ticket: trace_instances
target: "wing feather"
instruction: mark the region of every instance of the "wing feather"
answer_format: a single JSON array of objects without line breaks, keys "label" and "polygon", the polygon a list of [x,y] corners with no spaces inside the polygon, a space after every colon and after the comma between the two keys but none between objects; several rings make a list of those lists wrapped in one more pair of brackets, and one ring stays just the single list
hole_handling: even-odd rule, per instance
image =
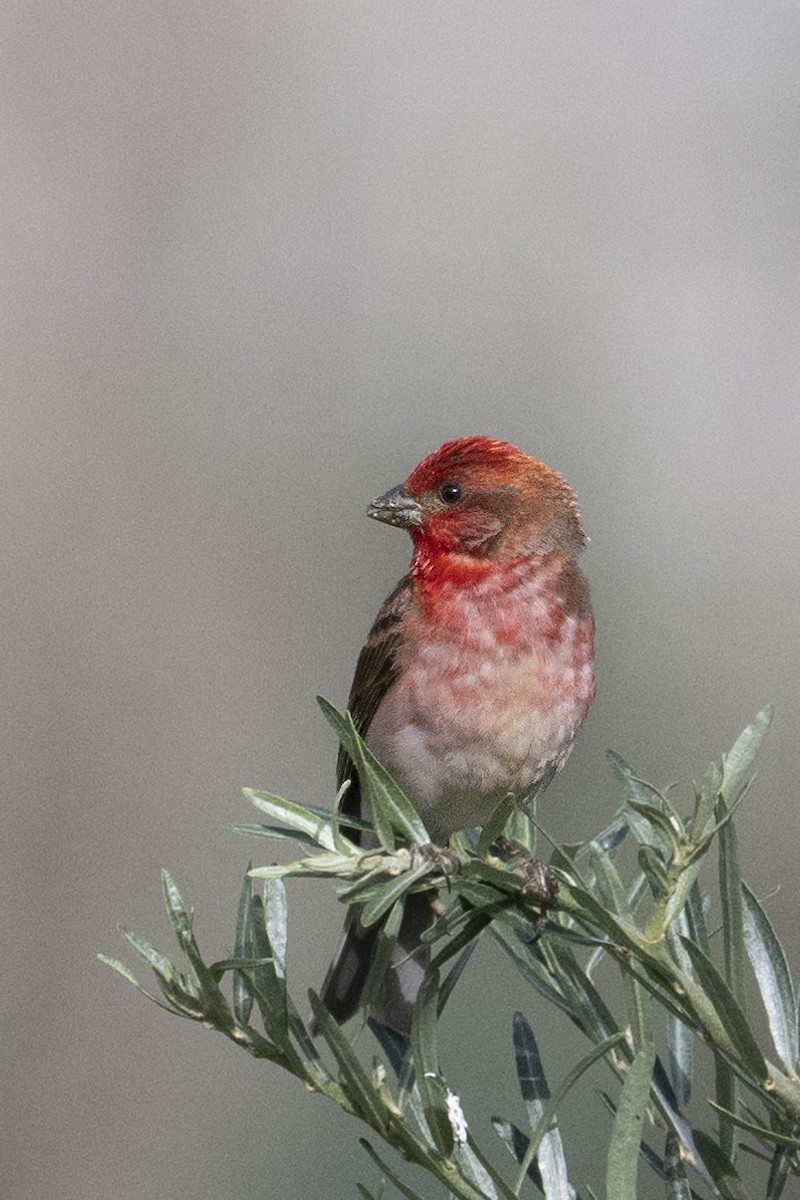
[{"label": "wing feather", "polygon": [[[413,601],[413,585],[410,576],[405,576],[387,597],[380,609],[358,659],[348,702],[348,707],[359,734],[364,737],[381,702],[399,674],[398,651],[402,644],[404,618]],[[361,816],[359,780],[349,755],[340,747],[337,763],[337,790],[348,779],[351,785],[343,797],[341,809],[345,815]]]}]

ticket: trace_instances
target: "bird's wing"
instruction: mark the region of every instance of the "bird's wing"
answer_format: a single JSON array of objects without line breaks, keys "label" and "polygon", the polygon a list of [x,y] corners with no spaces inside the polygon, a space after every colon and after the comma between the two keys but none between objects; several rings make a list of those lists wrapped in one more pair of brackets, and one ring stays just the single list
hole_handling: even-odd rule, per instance
[{"label": "bird's wing", "polygon": [[[403,641],[402,622],[412,600],[412,583],[410,577],[404,577],[383,603],[358,659],[348,704],[355,725],[360,735],[365,736],[382,699],[398,675],[397,653]],[[366,928],[361,923],[359,906],[349,909],[342,942],[328,970],[321,991],[323,1002],[339,1024],[345,1022],[358,1010],[374,957],[376,942],[384,921]],[[337,763],[337,786],[350,782],[339,805],[344,816],[361,817],[359,778],[351,759],[341,748]],[[387,1002],[387,1010],[395,1021],[410,1022],[408,1000],[401,994],[398,1000],[395,994],[402,990],[401,984],[395,984]],[[362,831],[347,829],[348,837],[359,845],[362,841]],[[416,917],[421,896],[407,896]]]},{"label": "bird's wing", "polygon": [[[403,639],[402,626],[405,615],[412,602],[412,579],[406,575],[383,602],[358,659],[348,702],[348,706],[358,733],[364,737],[383,698],[397,677],[399,669],[397,658]],[[349,755],[340,748],[337,764],[337,789],[347,780],[351,782],[343,798],[340,810],[346,815],[360,816],[360,792],[357,775]]]}]

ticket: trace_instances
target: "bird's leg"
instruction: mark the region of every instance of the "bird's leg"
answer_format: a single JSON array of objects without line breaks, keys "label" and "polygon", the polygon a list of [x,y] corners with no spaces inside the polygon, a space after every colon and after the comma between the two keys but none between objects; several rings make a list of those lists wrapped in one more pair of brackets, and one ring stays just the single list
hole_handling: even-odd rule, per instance
[{"label": "bird's leg", "polygon": [[448,847],[439,846],[432,843],[418,845],[412,845],[411,850],[412,865],[417,861],[421,860],[433,863],[446,875],[458,867],[459,863],[458,855]]},{"label": "bird's leg", "polygon": [[518,860],[522,868],[523,882],[522,892],[526,895],[535,894],[540,900],[542,918],[546,917],[548,910],[553,907],[557,899],[559,888],[558,881],[544,862],[538,858],[528,855],[524,849],[501,834],[495,841],[495,846],[505,858]]},{"label": "bird's leg", "polygon": [[[420,860],[434,864],[445,877],[445,881],[449,890],[449,883],[448,876],[458,868],[459,862],[457,854],[448,847],[439,846],[432,843],[411,846],[411,858],[412,866]],[[429,894],[431,909],[434,915],[438,917],[445,911],[446,905],[442,899],[438,889],[432,889]]]}]

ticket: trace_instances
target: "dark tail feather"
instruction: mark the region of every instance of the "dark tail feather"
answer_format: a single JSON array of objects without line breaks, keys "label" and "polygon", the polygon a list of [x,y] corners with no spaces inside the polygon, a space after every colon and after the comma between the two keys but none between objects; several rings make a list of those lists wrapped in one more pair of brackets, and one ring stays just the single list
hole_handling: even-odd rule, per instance
[{"label": "dark tail feather", "polygon": [[365,928],[360,921],[360,908],[354,907],[348,911],[342,941],[328,969],[321,991],[321,1000],[336,1021],[341,1025],[357,1013],[374,955],[381,923]]},{"label": "dark tail feather", "polygon": [[[422,944],[421,936],[434,920],[432,902],[436,896],[435,892],[409,894],[406,898],[404,912],[397,940],[392,952],[391,964],[382,983],[371,1015],[380,1022],[404,1034],[410,1034],[413,1008],[430,955],[427,947]],[[354,909],[348,913],[343,941],[327,973],[321,992],[322,1001],[340,1025],[357,1013],[375,952],[381,923],[365,929],[360,922],[360,910]]]}]

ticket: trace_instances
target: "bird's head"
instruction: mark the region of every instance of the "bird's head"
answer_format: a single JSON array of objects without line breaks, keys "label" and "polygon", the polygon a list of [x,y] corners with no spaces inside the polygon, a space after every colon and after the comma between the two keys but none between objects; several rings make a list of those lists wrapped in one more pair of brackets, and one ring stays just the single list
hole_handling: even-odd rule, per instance
[{"label": "bird's head", "polygon": [[418,547],[430,554],[465,554],[475,558],[504,561],[561,550],[574,557],[587,543],[574,492],[560,474],[508,443],[479,435],[448,441],[420,462],[404,482],[373,501],[368,510],[370,517],[407,529]]}]

